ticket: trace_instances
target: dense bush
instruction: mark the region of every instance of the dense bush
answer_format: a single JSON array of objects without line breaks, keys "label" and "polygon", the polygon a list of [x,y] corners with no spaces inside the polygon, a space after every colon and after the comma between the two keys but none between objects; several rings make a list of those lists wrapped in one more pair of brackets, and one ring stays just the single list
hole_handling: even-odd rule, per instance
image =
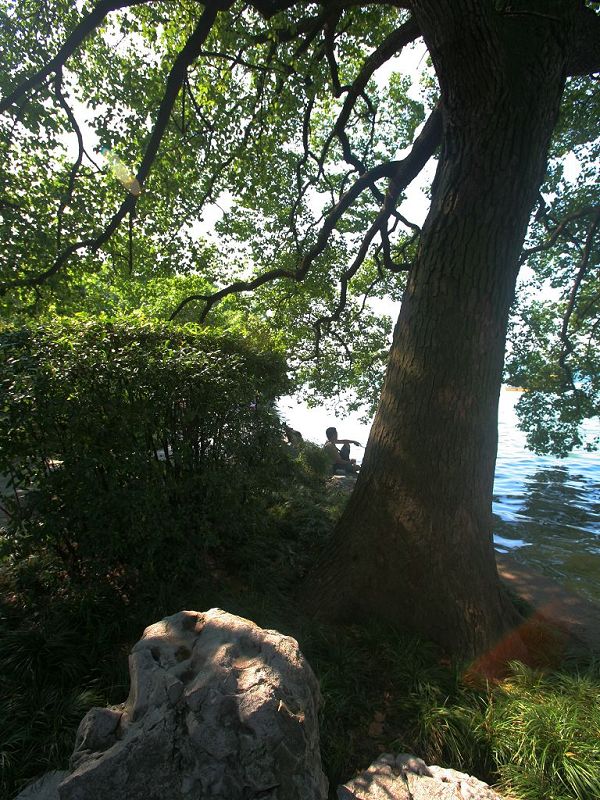
[{"label": "dense bush", "polygon": [[11,493],[3,501],[10,514],[8,549],[18,558],[40,553],[40,545],[51,549],[71,580],[103,578],[130,586],[134,576],[170,568],[194,555],[194,570],[203,551],[225,541],[230,546],[246,538],[264,513],[266,494],[289,466],[278,419],[270,409],[271,401],[286,388],[285,365],[281,358],[257,351],[235,340],[208,335],[190,327],[175,327],[152,323],[101,323],[68,321],[35,328],[5,329],[0,336],[0,362],[3,398],[0,421],[0,472],[10,476]]},{"label": "dense bush", "polygon": [[280,424],[268,402],[285,388],[285,367],[279,359],[230,339],[155,324],[70,322],[26,329],[6,328],[0,332],[2,407],[0,411],[0,471],[11,478],[5,502],[11,515],[0,558],[0,796],[10,797],[42,771],[66,765],[78,722],[90,705],[123,702],[128,689],[127,652],[147,624],[184,607],[203,609],[216,605],[296,636],[320,680],[323,697],[321,728],[322,754],[333,789],[384,751],[412,751],[432,762],[468,771],[492,782],[518,800],[587,800],[600,795],[599,672],[544,674],[515,665],[506,681],[477,688],[465,680],[460,664],[450,664],[437,649],[386,625],[328,628],[303,617],[294,604],[293,585],[310,566],[330,534],[345,498],[322,488],[328,465],[320,448],[298,444],[294,450],[283,445]]},{"label": "dense bush", "polygon": [[[184,327],[130,321],[109,323],[71,320],[33,327],[0,328],[0,474],[4,479],[2,504],[9,518],[0,540],[0,712],[3,721],[0,746],[0,796],[12,797],[20,786],[48,768],[65,766],[78,722],[90,705],[124,701],[128,690],[127,652],[147,624],[184,607],[205,608],[218,604],[254,616],[267,601],[282,609],[282,595],[309,562],[312,551],[331,528],[331,517],[322,505],[325,466],[319,448],[286,446],[272,401],[288,387],[283,359],[238,340]],[[300,536],[289,519],[300,503],[304,512],[304,530]]]}]

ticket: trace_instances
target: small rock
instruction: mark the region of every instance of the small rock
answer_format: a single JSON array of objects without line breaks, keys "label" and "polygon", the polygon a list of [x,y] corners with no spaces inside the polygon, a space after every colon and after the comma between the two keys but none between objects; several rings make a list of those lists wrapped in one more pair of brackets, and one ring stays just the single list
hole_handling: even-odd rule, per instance
[{"label": "small rock", "polygon": [[388,754],[383,754],[366,770],[344,785],[337,789],[338,800],[411,800],[402,770],[397,764],[395,756]]},{"label": "small rock", "polygon": [[409,754],[392,755],[384,753],[366,771],[360,774],[343,786],[338,787],[338,800],[503,800],[487,784],[467,774],[434,766],[427,766],[423,760]]}]

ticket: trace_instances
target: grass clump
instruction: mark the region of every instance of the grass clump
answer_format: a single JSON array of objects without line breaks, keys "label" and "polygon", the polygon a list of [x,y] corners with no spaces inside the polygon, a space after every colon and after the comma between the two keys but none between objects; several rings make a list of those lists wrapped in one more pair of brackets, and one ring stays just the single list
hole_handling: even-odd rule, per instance
[{"label": "grass clump", "polygon": [[521,800],[588,800],[600,797],[600,669],[596,663],[583,672],[543,674],[514,663],[512,676],[496,688],[486,711],[486,723],[490,732],[490,743],[496,765],[501,789]]},{"label": "grass clump", "polygon": [[596,663],[579,669],[573,664],[553,673],[531,669],[519,663],[511,663],[508,676],[502,682],[473,685],[470,669],[446,659],[438,648],[394,628],[376,625],[368,627],[312,628],[301,639],[303,649],[319,678],[323,697],[321,725],[321,746],[324,766],[333,788],[370,764],[382,752],[412,752],[429,763],[468,772],[494,786],[499,793],[514,800],[594,800],[600,796],[600,669]]}]

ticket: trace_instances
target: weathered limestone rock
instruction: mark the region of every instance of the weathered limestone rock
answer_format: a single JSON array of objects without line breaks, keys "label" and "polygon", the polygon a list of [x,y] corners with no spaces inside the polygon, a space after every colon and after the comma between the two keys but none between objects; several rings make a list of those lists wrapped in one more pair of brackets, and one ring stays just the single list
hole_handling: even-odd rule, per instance
[{"label": "weathered limestone rock", "polygon": [[398,767],[394,756],[390,754],[383,754],[369,768],[342,786],[338,787],[337,793],[339,800],[411,800],[402,770]]},{"label": "weathered limestone rock", "polygon": [[488,785],[469,775],[452,770],[433,766],[428,767],[420,758],[406,754],[397,755],[385,754],[379,758],[366,770],[338,789],[338,800],[503,800]]},{"label": "weathered limestone rock", "polygon": [[17,800],[189,800],[325,800],[328,784],[321,768],[317,721],[318,682],[294,639],[263,629],[248,621],[215,608],[205,613],[184,611],[148,627],[130,654],[131,689],[127,702],[122,709],[92,709],[80,723],[69,774],[58,784],[58,794],[27,796],[22,793]]}]

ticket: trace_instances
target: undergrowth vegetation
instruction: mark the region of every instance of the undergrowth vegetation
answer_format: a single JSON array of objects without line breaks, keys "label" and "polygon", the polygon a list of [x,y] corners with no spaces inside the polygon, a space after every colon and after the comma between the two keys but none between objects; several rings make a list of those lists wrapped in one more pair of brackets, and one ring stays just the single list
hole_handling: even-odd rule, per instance
[{"label": "undergrowth vegetation", "polygon": [[494,785],[498,792],[512,800],[591,800],[600,796],[600,666],[595,663],[566,665],[559,672],[543,672],[515,662],[504,680],[473,687],[467,666],[449,662],[434,646],[390,627],[372,626],[332,630],[323,628],[306,635],[302,648],[319,677],[324,698],[321,729],[322,754],[327,773],[334,786],[345,781],[359,769],[363,769],[383,752],[412,752],[426,761],[472,774]]},{"label": "undergrowth vegetation", "polygon": [[474,773],[517,800],[590,800],[600,796],[600,671],[595,664],[543,672],[514,664],[503,682],[474,686],[466,666],[449,662],[437,648],[388,626],[327,627],[302,617],[294,603],[294,589],[328,539],[346,498],[326,486],[327,465],[320,450],[307,444],[286,445],[271,401],[286,389],[285,366],[278,359],[234,340],[217,340],[192,328],[168,329],[155,324],[69,322],[49,327],[5,330],[0,337],[4,402],[0,419],[1,472],[9,477],[3,504],[9,517],[0,550],[0,796],[9,798],[41,772],[66,766],[79,720],[90,706],[123,702],[128,692],[127,652],[149,623],[181,609],[219,606],[296,637],[319,678],[322,692],[321,729],[322,756],[332,790],[385,751],[413,752],[427,761]]}]

